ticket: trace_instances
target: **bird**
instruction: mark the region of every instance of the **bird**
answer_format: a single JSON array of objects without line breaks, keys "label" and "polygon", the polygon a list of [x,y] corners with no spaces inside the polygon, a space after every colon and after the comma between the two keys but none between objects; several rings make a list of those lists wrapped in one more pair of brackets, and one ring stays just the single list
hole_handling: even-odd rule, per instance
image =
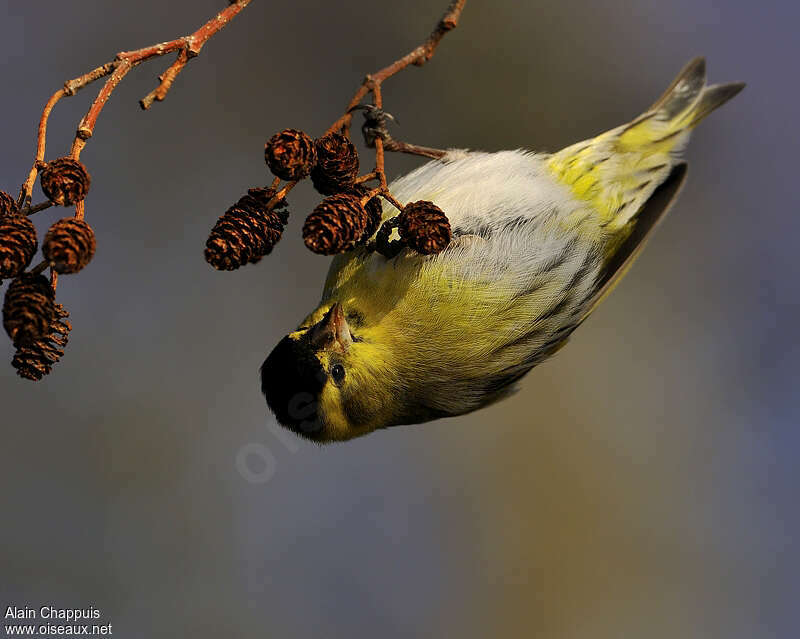
[{"label": "bird", "polygon": [[[554,153],[539,153],[522,149],[493,152],[451,150],[393,182],[389,188],[398,201],[430,201],[447,213],[453,238],[441,253],[426,256],[407,248],[390,258],[363,246],[333,257],[319,305],[269,353],[260,369],[262,391],[279,424],[319,444],[349,440],[385,428],[466,414],[513,395],[522,376],[558,351],[625,274],[675,200],[688,174],[683,155],[692,130],[704,117],[742,91],[744,83],[707,85],[705,59],[697,58],[688,63],[653,106],[628,123]],[[393,216],[392,208],[384,203],[383,221]]]}]

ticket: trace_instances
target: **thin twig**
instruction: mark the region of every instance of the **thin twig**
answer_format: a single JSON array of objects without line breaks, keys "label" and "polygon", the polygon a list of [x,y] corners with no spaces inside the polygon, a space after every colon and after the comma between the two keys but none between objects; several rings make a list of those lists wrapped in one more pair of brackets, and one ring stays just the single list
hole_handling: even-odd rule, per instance
[{"label": "thin twig", "polygon": [[[381,86],[385,80],[411,65],[421,66],[433,57],[438,45],[446,33],[456,27],[467,0],[452,0],[442,17],[426,41],[404,56],[373,74],[367,75],[353,96],[344,114],[331,125],[325,134],[339,131],[349,137],[349,130],[354,112],[365,96],[371,93],[373,106],[377,109],[382,109],[383,104]],[[389,138],[384,144],[384,140],[379,134],[374,141],[376,159],[374,171],[358,179],[358,183],[372,179],[378,179],[380,184],[379,194],[399,210],[403,210],[403,205],[395,199],[389,190],[385,172],[385,150],[400,151],[439,159],[445,154],[439,150],[397,142]]]},{"label": "thin twig", "polygon": [[[380,181],[380,185],[382,190],[388,191],[388,187],[385,172],[385,164],[383,140],[379,135],[375,140],[376,167],[375,171]],[[379,83],[371,82],[371,89],[373,96],[373,104],[375,108],[382,110],[383,105],[381,88]]]},{"label": "thin twig", "polygon": [[21,213],[24,215],[29,216],[41,211],[49,208],[53,206],[53,202],[49,201],[42,202],[36,205],[31,206],[22,210]]},{"label": "thin twig", "polygon": [[287,183],[280,189],[266,205],[267,210],[271,210],[280,203],[280,202],[299,182],[299,180],[295,180]]},{"label": "thin twig", "polygon": [[176,78],[191,58],[197,56],[206,42],[249,4],[252,0],[235,0],[189,36],[128,52],[120,52],[113,61],[105,64],[83,75],[69,81],[49,99],[43,110],[39,125],[36,158],[27,178],[21,189],[18,204],[21,208],[29,205],[32,191],[39,169],[39,165],[44,159],[47,122],[53,107],[62,97],[74,95],[77,91],[103,77],[110,76],[80,123],[71,150],[71,157],[78,159],[87,140],[92,136],[97,119],[114,89],[132,68],[149,59],[177,52],[177,60],[161,75],[159,86],[139,102],[143,108],[148,109],[153,102],[163,100]]},{"label": "thin twig", "polygon": [[382,190],[379,193],[380,196],[392,204],[398,211],[402,211],[404,209],[404,205],[397,200],[393,196],[388,189]]},{"label": "thin twig", "polygon": [[162,101],[166,96],[178,74],[183,70],[190,59],[197,56],[206,42],[249,4],[251,0],[240,0],[232,3],[207,22],[191,35],[128,52],[120,52],[111,64],[115,65],[114,71],[80,123],[70,156],[77,160],[87,140],[92,136],[97,119],[111,94],[125,75],[134,67],[149,59],[177,52],[177,59],[159,78],[161,84],[140,101],[141,108],[148,109],[156,101]]},{"label": "thin twig", "polygon": [[405,153],[418,156],[428,157],[434,159],[441,159],[447,152],[443,150],[406,143],[389,138],[383,140],[384,151]]},{"label": "thin twig", "polygon": [[49,264],[48,260],[43,260],[35,266],[31,268],[29,272],[32,274],[40,274],[48,268]]},{"label": "thin twig", "polygon": [[355,184],[359,184],[376,179],[379,179],[379,177],[375,171],[368,173],[360,176],[355,179]]},{"label": "thin twig", "polygon": [[115,68],[115,62],[111,61],[77,78],[65,82],[64,87],[64,91],[67,96],[72,96],[78,91],[94,81],[112,73]]},{"label": "thin twig", "polygon": [[158,87],[152,91],[140,101],[140,106],[145,110],[150,108],[154,101],[162,101],[165,97],[176,77],[181,72],[188,62],[190,58],[188,47],[181,49],[175,62],[159,77],[160,83]]},{"label": "thin twig", "polygon": [[360,202],[362,206],[364,205],[373,198],[380,195],[382,192],[381,186],[371,190],[361,197]]},{"label": "thin twig", "polygon": [[426,62],[432,58],[438,45],[445,34],[457,26],[465,4],[467,0],[452,0],[436,27],[425,42],[406,55],[375,73],[366,76],[362,84],[352,98],[344,114],[330,127],[326,133],[341,131],[347,135],[353,115],[352,111],[375,86],[379,86],[387,79],[410,65],[422,66]]},{"label": "thin twig", "polygon": [[98,94],[87,113],[81,120],[78,126],[70,154],[70,157],[78,160],[81,152],[87,141],[92,137],[95,124],[101,112],[111,95],[111,94],[128,72],[132,69],[132,65],[128,62],[123,60],[116,64],[114,70]]},{"label": "thin twig", "polygon": [[26,179],[21,188],[18,200],[18,207],[27,207],[30,203],[32,191],[38,172],[38,167],[44,158],[46,143],[46,133],[49,116],[56,103],[67,94],[63,88],[55,92],[47,102],[40,118],[38,129],[36,156],[32,167]]}]

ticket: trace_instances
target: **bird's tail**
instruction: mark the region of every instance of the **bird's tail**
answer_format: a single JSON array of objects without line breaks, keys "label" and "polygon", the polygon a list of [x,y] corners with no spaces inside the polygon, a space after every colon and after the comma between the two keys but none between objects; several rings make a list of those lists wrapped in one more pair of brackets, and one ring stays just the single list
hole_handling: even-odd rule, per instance
[{"label": "bird's tail", "polygon": [[618,146],[620,151],[673,153],[680,150],[688,138],[688,132],[710,113],[740,92],[744,88],[744,83],[736,83],[706,86],[706,64],[704,58],[698,56],[687,64],[660,98],[641,116],[622,128],[618,138]]},{"label": "bird's tail", "polygon": [[670,174],[688,140],[691,129],[712,111],[726,102],[742,90],[745,84],[737,83],[707,86],[705,62],[704,58],[697,58],[688,63],[661,97],[644,113],[631,122],[592,139],[571,146],[551,156],[549,166],[561,181],[569,186],[576,197],[591,202],[600,215],[600,225],[610,231],[626,227],[654,191]]}]

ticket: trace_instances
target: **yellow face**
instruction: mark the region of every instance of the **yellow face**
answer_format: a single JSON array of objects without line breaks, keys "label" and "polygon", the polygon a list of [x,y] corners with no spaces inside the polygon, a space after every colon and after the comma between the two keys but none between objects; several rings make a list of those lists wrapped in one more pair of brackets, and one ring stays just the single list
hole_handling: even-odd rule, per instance
[{"label": "yellow face", "polygon": [[299,329],[285,337],[262,365],[262,389],[272,410],[281,424],[302,436],[321,443],[351,439],[390,424],[393,404],[391,394],[381,376],[380,345],[358,332],[362,324],[357,312],[351,311],[352,332],[342,304],[335,303],[326,309],[318,309]]}]

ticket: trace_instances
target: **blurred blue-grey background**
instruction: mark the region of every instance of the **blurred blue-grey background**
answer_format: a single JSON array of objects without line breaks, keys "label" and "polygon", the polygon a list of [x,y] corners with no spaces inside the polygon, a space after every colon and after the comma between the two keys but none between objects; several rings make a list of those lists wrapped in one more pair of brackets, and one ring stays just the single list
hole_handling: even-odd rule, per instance
[{"label": "blurred blue-grey background", "polygon": [[[165,101],[142,113],[137,105],[169,60],[152,61],[132,72],[112,97],[82,157],[94,177],[86,212],[98,235],[97,257],[82,274],[62,278],[58,293],[75,323],[67,355],[39,385],[17,378],[10,364],[0,367],[0,606],[96,606],[122,637],[460,637],[789,639],[799,632],[800,445],[797,148],[798,3],[727,0],[517,2],[469,0],[461,26],[447,37],[429,66],[410,69],[385,84],[385,104],[401,121],[397,137],[432,146],[554,150],[631,119],[655,99],[688,59],[707,55],[711,82],[746,80],[749,88],[699,127],[688,150],[689,181],[678,204],[628,276],[555,359],[530,373],[513,399],[466,417],[382,432],[342,445],[319,448],[278,431],[258,390],[257,369],[267,351],[317,303],[328,260],[306,252],[298,233],[304,217],[319,199],[308,184],[291,193],[292,221],[277,251],[260,263],[229,274],[213,271],[201,253],[210,225],[248,187],[268,181],[262,157],[264,139],[285,126],[319,134],[338,116],[362,77],[418,44],[439,18],[445,1],[254,2],[188,66]],[[1,121],[0,188],[16,192],[32,160],[38,116],[45,99],[64,82],[127,50],[189,33],[225,3],[221,0],[80,2],[3,2],[0,18]],[[58,104],[51,121],[47,159],[63,155],[98,85]],[[396,177],[419,163],[412,158],[390,156],[387,172]],[[40,232],[65,212],[52,210],[35,216]],[[10,361],[13,348],[3,341],[0,356]]]}]

